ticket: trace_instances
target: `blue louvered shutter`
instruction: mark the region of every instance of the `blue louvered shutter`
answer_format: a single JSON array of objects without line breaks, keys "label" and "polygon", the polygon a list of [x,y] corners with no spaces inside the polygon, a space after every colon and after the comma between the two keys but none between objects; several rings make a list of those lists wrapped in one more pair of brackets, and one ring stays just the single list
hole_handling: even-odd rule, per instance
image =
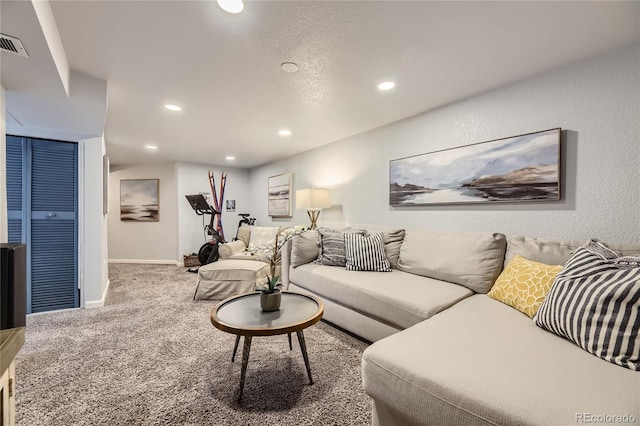
[{"label": "blue louvered shutter", "polygon": [[6,174],[7,196],[8,224],[8,242],[25,242],[25,238],[22,229],[23,219],[23,177],[24,139],[19,137],[7,136],[6,143]]},{"label": "blue louvered shutter", "polygon": [[31,274],[30,287],[30,312],[34,313],[53,310],[78,307],[80,302],[77,281],[77,185],[78,174],[77,167],[77,144],[71,143],[36,140],[31,140],[31,181],[30,190],[31,210],[30,255]]}]

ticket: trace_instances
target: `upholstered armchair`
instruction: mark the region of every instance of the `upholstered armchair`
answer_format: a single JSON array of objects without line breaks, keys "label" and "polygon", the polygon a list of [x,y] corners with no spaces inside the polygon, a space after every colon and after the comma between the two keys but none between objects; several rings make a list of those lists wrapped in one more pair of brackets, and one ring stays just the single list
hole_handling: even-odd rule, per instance
[{"label": "upholstered armchair", "polygon": [[251,254],[248,250],[252,227],[247,226],[243,226],[238,229],[238,240],[225,243],[220,245],[218,250],[220,260],[227,260],[232,258],[237,255],[243,259],[252,258]]},{"label": "upholstered armchair", "polygon": [[[219,250],[220,260],[233,260],[237,259],[244,260],[253,260],[268,263],[273,252],[273,247],[275,243],[276,237],[283,229],[278,227],[241,226],[238,231],[238,240],[225,243],[219,246]],[[280,264],[276,265],[276,275],[280,275]]]}]

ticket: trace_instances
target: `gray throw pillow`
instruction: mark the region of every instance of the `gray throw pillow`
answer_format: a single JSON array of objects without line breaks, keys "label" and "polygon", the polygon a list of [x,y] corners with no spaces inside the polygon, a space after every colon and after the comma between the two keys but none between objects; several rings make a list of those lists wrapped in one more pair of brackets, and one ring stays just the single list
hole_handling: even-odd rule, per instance
[{"label": "gray throw pillow", "polygon": [[294,268],[312,262],[318,258],[319,252],[319,233],[315,230],[309,230],[293,237],[291,253],[291,266]]},{"label": "gray throw pillow", "polygon": [[386,256],[389,261],[391,268],[398,268],[398,258],[399,260],[401,246],[405,236],[405,229],[385,225],[371,224],[356,224],[353,228],[365,229],[367,233],[382,232],[385,246],[385,250]]},{"label": "gray throw pillow", "polygon": [[364,235],[365,231],[357,229],[342,231],[329,228],[319,228],[318,230],[320,237],[320,250],[319,255],[315,263],[321,265],[346,267],[346,261],[345,246],[344,237],[345,233],[355,233]]}]

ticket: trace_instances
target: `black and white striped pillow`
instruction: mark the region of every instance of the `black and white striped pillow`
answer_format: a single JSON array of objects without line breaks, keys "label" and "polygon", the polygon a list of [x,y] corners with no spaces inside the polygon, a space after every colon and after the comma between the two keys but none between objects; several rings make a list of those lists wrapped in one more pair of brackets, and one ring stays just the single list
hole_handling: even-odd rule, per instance
[{"label": "black and white striped pillow", "polygon": [[346,261],[346,269],[354,271],[365,271],[390,272],[391,270],[389,261],[386,256],[382,231],[365,236],[360,234],[344,234]]},{"label": "black and white striped pillow", "polygon": [[534,317],[535,324],[553,333],[571,340],[587,351],[607,361],[640,372],[640,257],[622,257],[596,240],[591,240],[588,244],[577,249],[556,278],[548,294]]}]

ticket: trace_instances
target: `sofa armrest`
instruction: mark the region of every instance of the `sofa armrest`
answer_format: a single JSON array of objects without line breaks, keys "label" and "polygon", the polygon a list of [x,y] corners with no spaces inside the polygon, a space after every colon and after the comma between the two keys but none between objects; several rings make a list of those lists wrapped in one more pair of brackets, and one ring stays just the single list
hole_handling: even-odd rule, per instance
[{"label": "sofa armrest", "polygon": [[219,255],[221,260],[226,260],[230,258],[234,254],[245,251],[248,248],[242,240],[236,240],[238,241],[233,241],[222,244],[218,247]]}]

